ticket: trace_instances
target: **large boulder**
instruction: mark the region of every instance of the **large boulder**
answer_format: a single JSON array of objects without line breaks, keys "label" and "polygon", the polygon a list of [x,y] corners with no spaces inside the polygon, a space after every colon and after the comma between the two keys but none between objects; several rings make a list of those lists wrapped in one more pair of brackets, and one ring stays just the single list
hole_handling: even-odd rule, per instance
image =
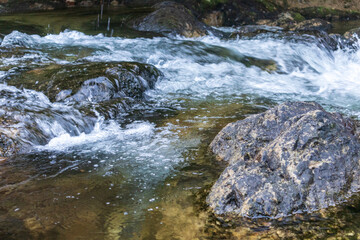
[{"label": "large boulder", "polygon": [[132,27],[137,30],[142,31],[146,31],[160,33],[167,35],[178,35],[176,34],[182,35],[186,37],[197,37],[206,35],[210,29],[208,26],[198,20],[191,11],[182,5],[174,2],[162,2],[154,6],[155,10],[151,13],[132,22]]},{"label": "large boulder", "polygon": [[214,185],[207,199],[208,203],[215,213],[227,217],[280,217],[303,212],[310,212],[329,207],[346,200],[351,194],[360,190],[360,146],[359,137],[356,131],[356,124],[353,120],[343,117],[339,114],[326,112],[321,106],[313,102],[288,102],[271,109],[263,113],[251,116],[243,120],[228,124],[214,139],[210,147],[219,159],[227,162],[228,166]]}]

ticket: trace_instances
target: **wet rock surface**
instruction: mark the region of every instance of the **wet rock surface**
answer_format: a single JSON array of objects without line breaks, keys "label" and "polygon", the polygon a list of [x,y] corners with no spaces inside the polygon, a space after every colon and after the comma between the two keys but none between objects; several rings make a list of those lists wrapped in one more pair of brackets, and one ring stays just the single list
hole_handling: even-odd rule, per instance
[{"label": "wet rock surface", "polygon": [[42,92],[53,102],[57,101],[74,102],[82,103],[85,102],[101,102],[118,98],[124,98],[143,99],[145,91],[154,87],[157,80],[164,75],[152,65],[144,64],[133,62],[119,62],[117,63],[86,63],[74,65],[53,65],[43,68],[34,69],[8,79],[5,81],[10,85],[31,89]]},{"label": "wet rock surface", "polygon": [[336,113],[328,113],[319,104],[312,102],[289,102],[280,105],[263,113],[251,116],[243,120],[229,124],[215,137],[210,147],[219,159],[227,162],[228,166],[214,185],[207,199],[208,203],[215,213],[227,217],[231,216],[240,217],[280,217],[303,212],[311,212],[338,204],[343,201],[354,192],[359,191],[360,184],[359,163],[360,144],[355,122]]},{"label": "wet rock surface", "polygon": [[83,132],[88,134],[92,129],[96,122],[95,116],[89,116],[77,110],[70,107],[55,105],[51,104],[45,95],[31,90],[20,90],[10,86],[0,88],[0,96],[7,99],[2,101],[3,105],[0,111],[0,158],[9,157],[15,154],[20,153],[28,152],[32,146],[47,144],[52,138],[64,134],[68,134],[72,136],[76,136]]},{"label": "wet rock surface", "polygon": [[[152,65],[129,62],[118,62],[116,63],[87,63],[75,65],[51,65],[44,68],[34,69],[6,79],[7,84],[24,89],[20,90],[10,86],[0,89],[0,96],[6,96],[7,100],[0,112],[0,157],[8,157],[14,154],[28,151],[32,145],[45,145],[54,137],[64,134],[72,136],[91,132],[96,122],[96,113],[107,119],[117,117],[130,109],[132,105],[145,99],[144,91],[153,88],[157,80],[164,75]],[[51,102],[64,102],[77,108],[58,106]],[[12,103],[16,98],[17,104]]]},{"label": "wet rock surface", "polygon": [[186,37],[197,37],[206,35],[210,29],[210,28],[196,18],[191,11],[182,5],[177,3],[171,2],[162,2],[154,6],[155,11],[144,17],[136,20],[132,23],[133,27],[137,30],[142,31],[147,31],[160,33],[167,34],[177,34],[182,35]]}]

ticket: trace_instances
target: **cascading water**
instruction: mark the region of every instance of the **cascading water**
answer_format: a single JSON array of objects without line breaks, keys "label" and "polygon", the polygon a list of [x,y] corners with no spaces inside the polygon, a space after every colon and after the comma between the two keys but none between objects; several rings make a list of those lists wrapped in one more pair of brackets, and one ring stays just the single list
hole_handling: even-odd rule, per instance
[{"label": "cascading water", "polygon": [[[206,152],[207,145],[216,132],[227,123],[261,111],[274,104],[289,100],[315,100],[330,110],[335,109],[347,115],[360,117],[360,80],[360,53],[357,42],[348,47],[331,48],[314,36],[289,36],[276,33],[263,34],[250,38],[220,38],[213,36],[191,39],[180,37],[167,38],[163,37],[141,38],[106,37],[102,34],[90,35],[75,30],[67,30],[59,33],[42,36],[13,31],[2,39],[0,47],[0,118],[5,123],[0,128],[1,132],[15,135],[17,140],[28,143],[27,154],[19,154],[2,163],[0,187],[1,194],[0,231],[4,232],[8,223],[21,230],[14,232],[15,236],[36,238],[41,236],[66,238],[87,237],[103,239],[174,238],[181,236],[181,228],[189,228],[185,235],[189,239],[209,236],[213,226],[208,215],[193,198],[217,179],[218,167]],[[41,92],[8,85],[8,81],[18,73],[54,65],[73,65],[89,62],[114,62],[133,61],[155,65],[166,76],[156,84],[155,88],[146,92],[146,101],[136,104],[123,116],[113,119],[106,119],[92,107],[87,113],[80,105],[63,102],[52,102]],[[216,236],[228,236],[221,230],[213,230]],[[233,29],[219,29],[223,31],[233,31]]]}]

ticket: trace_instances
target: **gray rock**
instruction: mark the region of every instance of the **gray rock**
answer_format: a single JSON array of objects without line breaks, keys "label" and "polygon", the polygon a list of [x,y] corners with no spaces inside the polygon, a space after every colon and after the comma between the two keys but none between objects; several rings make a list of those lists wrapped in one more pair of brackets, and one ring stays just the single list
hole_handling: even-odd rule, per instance
[{"label": "gray rock", "polygon": [[189,9],[180,4],[172,2],[162,2],[154,6],[155,9],[156,10],[144,17],[136,20],[132,24],[134,29],[141,31],[146,31],[159,33],[176,35],[177,34],[182,35],[186,37],[197,37],[206,35],[210,29],[208,26],[198,20]]},{"label": "gray rock", "polygon": [[280,105],[263,113],[251,116],[243,120],[229,124],[215,137],[210,147],[219,159],[228,162],[228,166],[214,185],[207,199],[209,205],[218,215],[241,217],[280,217],[303,212],[310,212],[329,207],[343,201],[353,193],[360,190],[360,170],[359,162],[360,144],[356,129],[355,122],[340,115],[326,112],[318,103],[291,102]]}]

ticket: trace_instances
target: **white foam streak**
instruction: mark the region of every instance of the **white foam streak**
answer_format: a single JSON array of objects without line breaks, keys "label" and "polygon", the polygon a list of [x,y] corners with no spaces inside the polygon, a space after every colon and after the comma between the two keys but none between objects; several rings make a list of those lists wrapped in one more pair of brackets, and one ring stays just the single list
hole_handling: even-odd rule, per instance
[{"label": "white foam streak", "polygon": [[104,150],[102,147],[104,146],[101,142],[117,141],[132,140],[139,138],[146,138],[150,136],[154,133],[154,127],[152,124],[143,122],[130,124],[127,128],[122,128],[116,123],[112,121],[110,123],[104,124],[100,121],[96,123],[93,131],[88,134],[82,133],[77,136],[72,136],[68,133],[65,132],[57,137],[53,138],[47,145],[43,146],[38,146],[39,149],[45,150],[65,151],[72,147],[75,147],[81,145],[85,145],[98,143],[98,147],[94,146],[96,148]]}]

